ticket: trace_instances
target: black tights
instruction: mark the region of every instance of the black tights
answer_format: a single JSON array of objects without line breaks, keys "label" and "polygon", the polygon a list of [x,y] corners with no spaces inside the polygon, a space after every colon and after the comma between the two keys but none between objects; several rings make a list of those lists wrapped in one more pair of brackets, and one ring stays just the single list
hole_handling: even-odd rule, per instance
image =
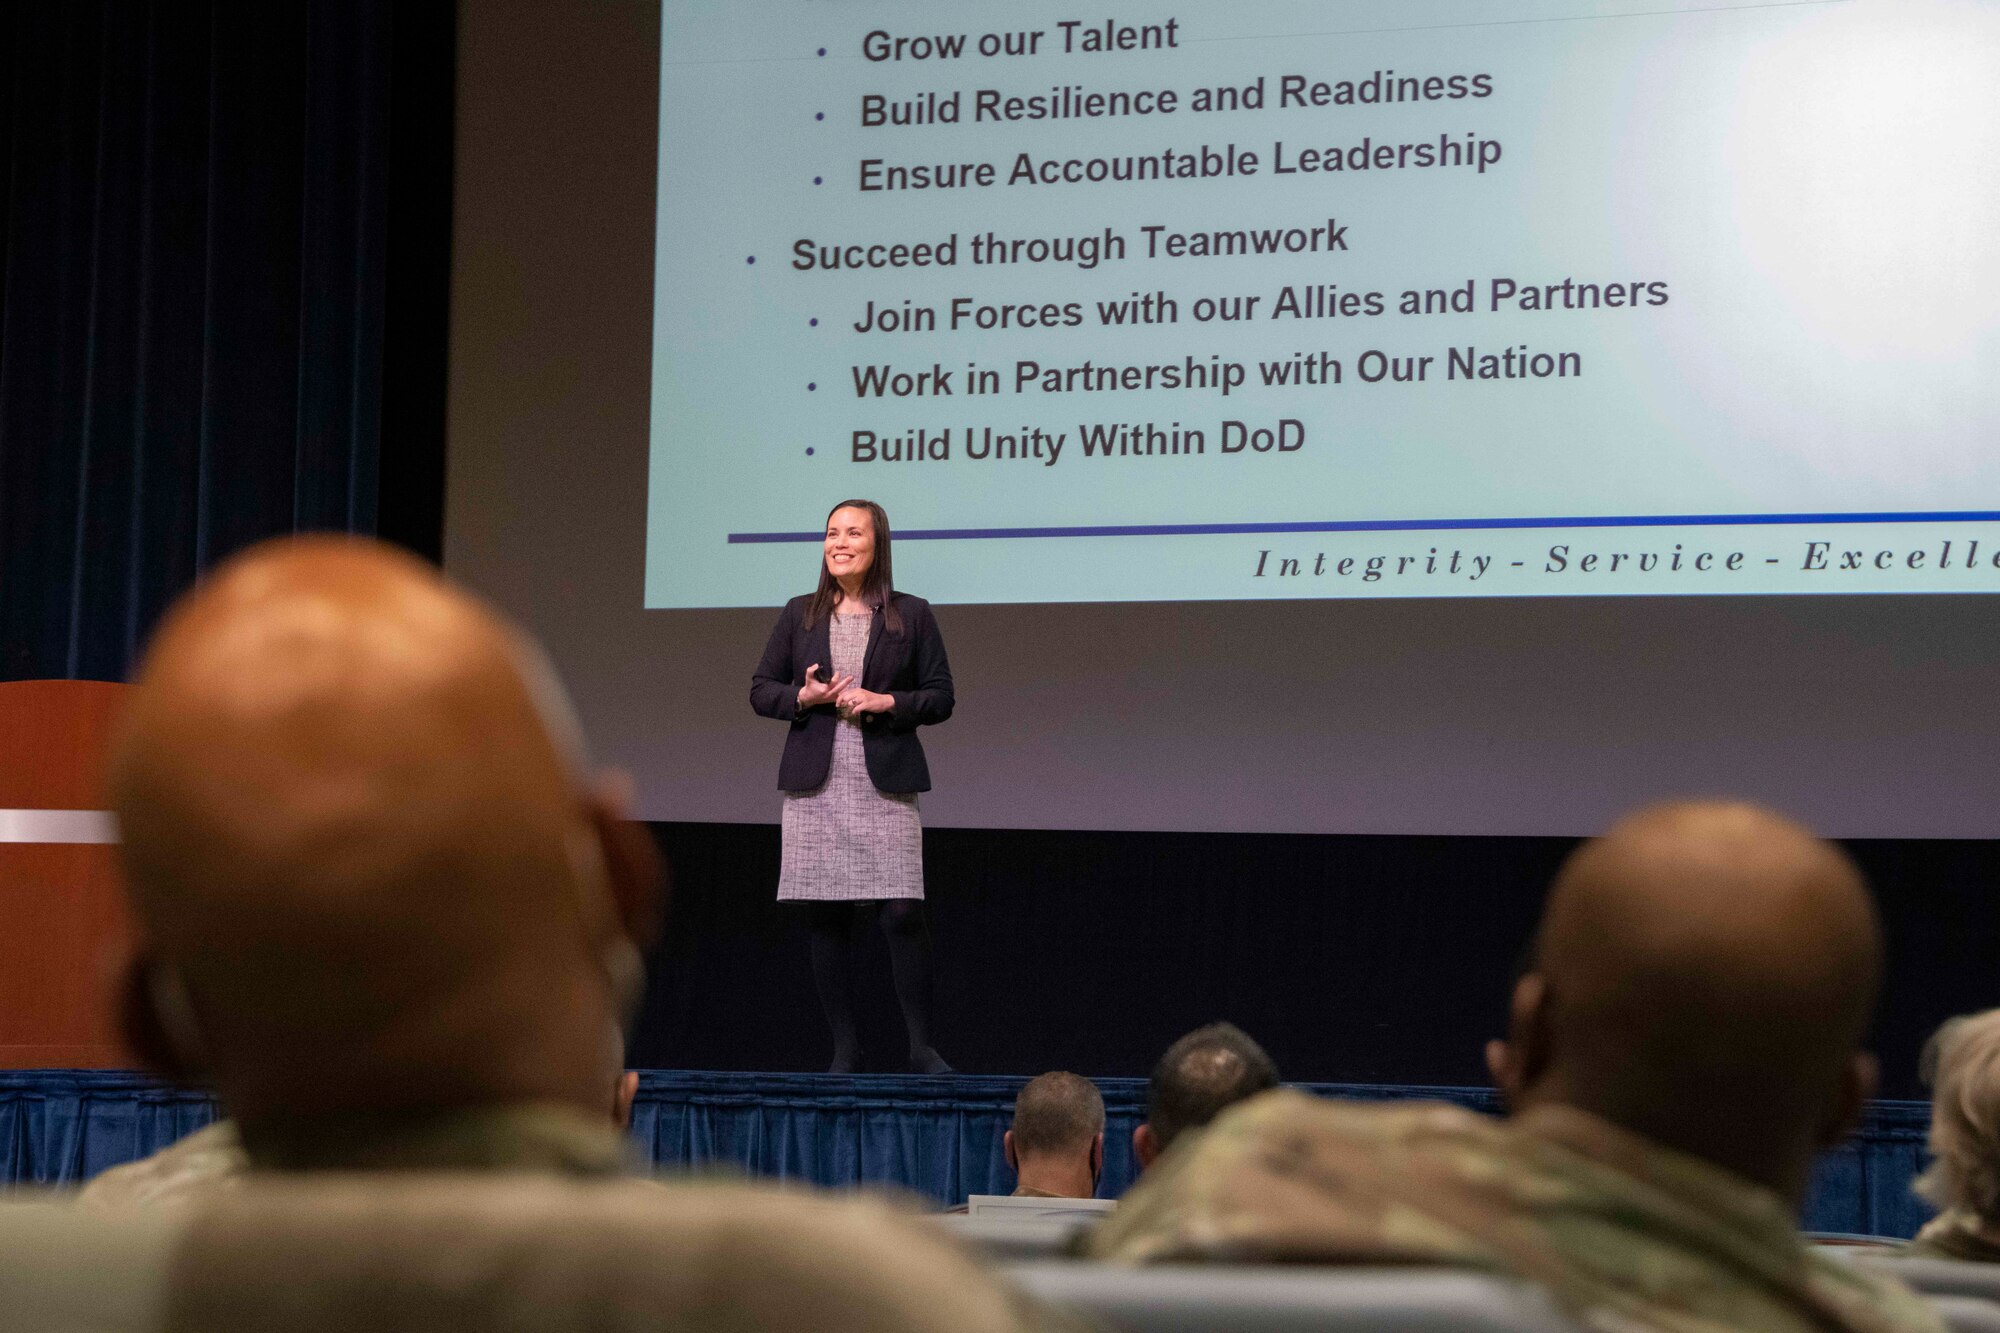
[{"label": "black tights", "polygon": [[868,926],[879,921],[890,949],[894,987],[909,1035],[909,1070],[926,1074],[950,1071],[931,1043],[931,949],[925,905],[921,900],[899,900],[818,902],[808,904],[812,968],[835,1048],[830,1073],[852,1073],[859,1068],[860,1050],[853,1012],[854,960]]}]

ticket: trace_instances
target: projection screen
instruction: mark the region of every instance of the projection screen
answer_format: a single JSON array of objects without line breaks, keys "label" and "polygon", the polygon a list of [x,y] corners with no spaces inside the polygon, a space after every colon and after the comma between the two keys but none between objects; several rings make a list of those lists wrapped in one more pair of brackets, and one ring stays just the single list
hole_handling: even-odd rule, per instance
[{"label": "projection screen", "polygon": [[1973,0],[1845,0],[1784,4],[1550,0],[1144,5],[1093,15],[1049,5],[472,1],[462,9],[446,564],[550,643],[602,759],[633,771],[647,818],[769,822],[782,728],[750,714],[747,681],[780,603],[814,584],[826,511],[850,495],[881,500],[894,522],[897,584],[935,603],[958,681],[959,714],[925,735],[937,781],[923,816],[939,825],[1322,832],[1585,833],[1640,799],[1727,791],[1773,802],[1840,836],[1992,836],[2000,522],[2000,266],[1982,232],[2000,200],[2000,10]]}]

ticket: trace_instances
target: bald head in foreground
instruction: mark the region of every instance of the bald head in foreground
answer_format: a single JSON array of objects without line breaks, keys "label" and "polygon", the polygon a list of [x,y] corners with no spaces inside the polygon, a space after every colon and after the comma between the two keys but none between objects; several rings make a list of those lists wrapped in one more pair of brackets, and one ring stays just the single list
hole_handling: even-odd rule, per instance
[{"label": "bald head in foreground", "polygon": [[[325,537],[266,544],[226,563],[168,614],[147,651],[113,760],[112,785],[140,948],[127,985],[132,1042],[161,1069],[212,1078],[254,1157],[305,1165],[325,1151],[346,1160],[357,1117],[402,1116],[415,1141],[441,1131],[436,1117],[503,1106],[543,1108],[575,1117],[564,1129],[606,1129],[623,1057],[619,1026],[641,980],[636,942],[650,930],[657,871],[643,833],[624,821],[617,789],[586,782],[579,737],[555,680],[531,643],[416,560],[371,542]],[[603,1157],[605,1133],[595,1146],[545,1144],[557,1156]],[[370,1151],[397,1152],[396,1137],[368,1133]]]},{"label": "bald head in foreground", "polygon": [[1339,1262],[1443,1262],[1502,1271],[1545,1284],[1573,1315],[1592,1325],[1672,1330],[1940,1329],[1930,1309],[1898,1286],[1805,1249],[1793,1220],[1816,1152],[1841,1140],[1874,1084],[1874,1060],[1858,1050],[1879,982],[1882,952],[1872,902],[1846,855],[1780,815],[1736,802],[1688,802],[1642,809],[1572,855],[1552,885],[1530,970],[1515,985],[1505,1071],[1511,1118],[1501,1122],[1446,1104],[1351,1104],[1272,1091],[1224,1113],[1197,1142],[1148,1173],[1092,1241],[1097,1255],[1134,1260],[1236,1258]]},{"label": "bald head in foreground", "polygon": [[1509,1031],[1514,1060],[1505,1092],[1517,1110],[1546,1104],[1574,1107],[1770,1188],[1794,1203],[1802,1197],[1814,1154],[1844,1138],[1876,1084],[1875,1059],[1859,1050],[1879,988],[1882,952],[1874,909],[1859,872],[1844,853],[1788,820],[1746,804],[1677,804],[1640,811],[1572,855],[1554,881],[1538,937],[1533,970],[1515,985]]},{"label": "bald head in foreground", "polygon": [[[147,652],[114,761],[113,785],[138,936],[126,1011],[133,1043],[165,1072],[210,1079],[239,1126],[251,1169],[238,1186],[182,1200],[198,1213],[176,1277],[201,1329],[432,1326],[406,1297],[512,1310],[518,1327],[572,1326],[548,1282],[515,1280],[522,1267],[565,1268],[556,1238],[587,1227],[627,1237],[625,1271],[667,1274],[649,1286],[586,1265],[573,1284],[659,1326],[796,1327],[801,1309],[830,1330],[1029,1329],[1054,1323],[988,1278],[941,1236],[889,1206],[742,1186],[665,1188],[553,1177],[614,1176],[630,1164],[612,1109],[623,1056],[620,1026],[642,982],[638,945],[652,931],[658,868],[644,830],[625,821],[620,787],[587,781],[576,727],[549,667],[526,638],[426,566],[372,542],[312,537],[266,544],[230,561],[171,611]],[[417,1174],[369,1176],[381,1172],[515,1172],[506,1190]],[[483,1188],[495,1199],[493,1218],[460,1201]],[[498,1238],[484,1264],[465,1248],[487,1231]],[[331,1169],[352,1174],[289,1182],[279,1172]],[[372,1293],[381,1310],[360,1310],[355,1292]]]}]

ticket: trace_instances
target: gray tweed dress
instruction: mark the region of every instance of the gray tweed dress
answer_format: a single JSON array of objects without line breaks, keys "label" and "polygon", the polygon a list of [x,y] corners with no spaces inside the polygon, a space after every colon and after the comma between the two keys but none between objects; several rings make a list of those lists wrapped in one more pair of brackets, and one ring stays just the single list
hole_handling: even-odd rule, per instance
[{"label": "gray tweed dress", "polygon": [[[828,778],[818,789],[783,794],[781,873],[777,896],[780,901],[850,901],[923,898],[922,841],[917,795],[879,792],[866,770],[862,724],[842,718],[837,725]],[[873,615],[833,615],[830,625],[831,667],[835,675],[860,674]]]}]

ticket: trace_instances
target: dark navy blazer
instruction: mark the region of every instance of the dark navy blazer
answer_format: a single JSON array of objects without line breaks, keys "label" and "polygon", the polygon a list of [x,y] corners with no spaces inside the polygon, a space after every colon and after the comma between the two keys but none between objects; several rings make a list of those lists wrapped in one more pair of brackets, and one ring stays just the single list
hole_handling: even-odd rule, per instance
[{"label": "dark navy blazer", "polygon": [[[892,596],[902,623],[900,632],[889,632],[879,608],[872,621],[858,683],[862,689],[891,695],[896,705],[886,714],[860,714],[868,773],[877,789],[891,794],[930,791],[931,780],[916,727],[948,720],[955,704],[953,685],[944,645],[927,601],[899,591]],[[827,781],[838,720],[832,703],[800,711],[796,702],[808,665],[819,664],[831,670],[830,623],[824,619],[809,628],[805,622],[812,595],[795,596],[782,611],[752,680],[751,703],[757,713],[791,723],[781,762],[778,787],[786,791],[811,791]]]}]

